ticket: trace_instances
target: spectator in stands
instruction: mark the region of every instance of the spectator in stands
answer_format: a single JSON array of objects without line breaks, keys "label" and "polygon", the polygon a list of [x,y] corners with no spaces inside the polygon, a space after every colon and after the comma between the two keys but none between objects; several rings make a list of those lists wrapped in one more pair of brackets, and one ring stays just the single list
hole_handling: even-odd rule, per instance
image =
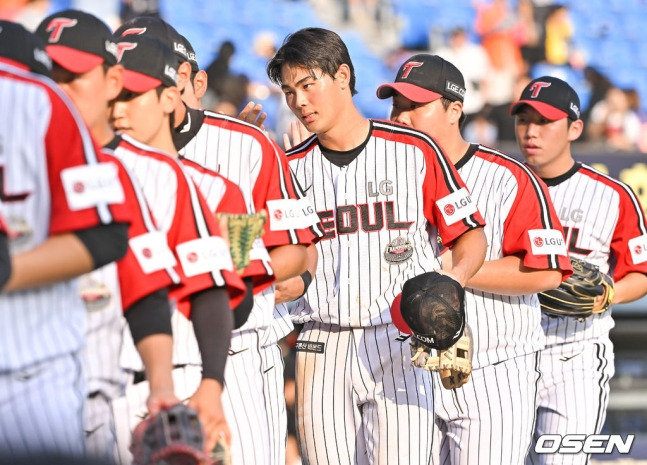
[{"label": "spectator in stands", "polygon": [[514,120],[510,118],[508,113],[510,104],[512,103],[513,96],[519,96],[524,88],[529,82],[530,82],[531,78],[525,74],[517,78],[512,87],[511,99],[496,106],[492,106],[488,115],[488,119],[497,127],[498,141],[516,141],[514,124]]},{"label": "spectator in stands", "polygon": [[616,87],[611,87],[606,94],[605,99],[595,104],[591,111],[587,127],[588,136],[590,140],[604,141],[612,150],[631,151],[637,150],[641,127],[641,122],[636,112],[631,109],[629,99],[625,91]]},{"label": "spectator in stands", "polygon": [[519,46],[523,62],[523,73],[529,73],[532,66],[536,63],[543,61],[545,57],[544,47],[540,40],[542,27],[537,21],[535,17],[534,5],[531,0],[520,0],[517,4],[517,20],[514,27],[514,31],[515,37]]},{"label": "spectator in stands", "polygon": [[514,30],[516,22],[516,16],[508,0],[492,0],[488,2],[477,0],[476,7],[477,13],[474,26],[475,32],[481,36],[482,44],[489,56],[492,68],[490,75],[490,82],[497,84],[488,87],[487,102],[494,106],[511,102],[514,97],[511,91],[514,83],[523,70],[523,63],[519,45],[515,37]]},{"label": "spectator in stands", "polygon": [[232,77],[232,74],[230,70],[230,63],[235,51],[235,45],[230,41],[226,40],[220,45],[218,53],[214,59],[205,70],[208,76],[208,93],[211,94],[209,98],[212,100],[216,100],[221,98],[226,80]]},{"label": "spectator in stands", "polygon": [[546,62],[553,65],[568,65],[570,56],[571,40],[574,32],[568,8],[563,5],[555,5],[547,17],[545,25],[545,54]]},{"label": "spectator in stands", "polygon": [[463,108],[466,119],[464,124],[468,125],[472,118],[476,116],[485,106],[484,92],[487,86],[487,79],[489,75],[491,66],[489,57],[483,46],[471,41],[464,27],[456,27],[450,31],[447,46],[436,50],[435,54],[454,64],[464,76],[466,88],[466,93]]}]

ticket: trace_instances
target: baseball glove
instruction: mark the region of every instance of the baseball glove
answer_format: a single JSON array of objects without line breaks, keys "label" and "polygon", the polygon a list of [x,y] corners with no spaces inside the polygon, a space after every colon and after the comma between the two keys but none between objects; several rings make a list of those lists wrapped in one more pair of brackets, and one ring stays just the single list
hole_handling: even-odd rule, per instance
[{"label": "baseball glove", "polygon": [[574,273],[569,278],[561,283],[559,287],[539,293],[538,295],[542,311],[547,314],[554,316],[568,316],[578,318],[586,318],[593,314],[602,313],[609,308],[614,296],[614,286],[612,278],[599,271],[598,267],[580,259],[570,258]]},{"label": "baseball glove", "polygon": [[228,236],[230,251],[235,268],[239,272],[249,265],[250,261],[250,253],[257,238],[263,235],[264,231],[264,227],[267,217],[265,209],[252,214],[230,214],[222,213],[216,214],[216,219],[226,218],[227,222]]},{"label": "baseball glove", "polygon": [[205,465],[210,463],[205,455],[203,450],[204,444],[203,430],[196,411],[183,404],[178,404],[170,408],[161,410],[159,414],[148,418],[139,423],[133,432],[131,445],[130,449],[133,455],[133,464],[138,465]]},{"label": "baseball glove", "polygon": [[460,387],[469,381],[472,370],[472,361],[473,347],[471,333],[467,324],[463,336],[452,346],[446,350],[433,351],[438,355],[431,355],[429,349],[413,340],[411,346],[412,357],[411,361],[412,365],[423,368],[429,371],[438,371],[440,376],[443,387],[447,389],[452,389]]},{"label": "baseball glove", "polygon": [[415,340],[428,348],[446,350],[453,346],[463,334],[465,323],[464,296],[464,290],[460,284],[451,277],[434,272],[428,272],[409,279],[404,283],[398,305],[392,305],[391,309],[393,322],[402,321],[407,327]]}]

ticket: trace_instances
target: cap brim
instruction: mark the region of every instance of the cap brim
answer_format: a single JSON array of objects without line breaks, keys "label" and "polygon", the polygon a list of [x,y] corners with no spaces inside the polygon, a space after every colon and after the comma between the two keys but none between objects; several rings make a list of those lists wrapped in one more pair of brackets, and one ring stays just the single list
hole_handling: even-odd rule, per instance
[{"label": "cap brim", "polygon": [[381,99],[385,99],[393,96],[395,92],[397,92],[413,102],[420,103],[428,103],[436,100],[442,97],[442,95],[438,93],[425,89],[413,84],[401,82],[397,82],[395,83],[384,84],[377,88],[377,97]]},{"label": "cap brim", "polygon": [[162,85],[162,81],[152,77],[132,70],[124,69],[123,78],[123,87],[132,92],[139,93],[146,92]]},{"label": "cap brim", "polygon": [[47,45],[46,50],[51,59],[59,65],[72,73],[81,74],[86,73],[104,62],[103,57],[85,52],[76,49],[61,45]]},{"label": "cap brim", "polygon": [[510,105],[509,114],[514,115],[525,105],[532,107],[544,117],[550,120],[558,120],[569,117],[567,113],[553,106],[546,103],[534,100],[521,100]]},{"label": "cap brim", "polygon": [[400,303],[402,294],[400,292],[395,298],[392,304],[390,309],[391,317],[392,321],[396,327],[401,333],[410,335],[412,332],[410,328],[404,320],[401,313]]}]

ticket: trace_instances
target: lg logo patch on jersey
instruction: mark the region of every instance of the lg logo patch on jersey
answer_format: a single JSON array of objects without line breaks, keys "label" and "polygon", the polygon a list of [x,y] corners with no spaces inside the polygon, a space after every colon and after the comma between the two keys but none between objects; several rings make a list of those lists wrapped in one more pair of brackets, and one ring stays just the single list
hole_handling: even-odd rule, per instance
[{"label": "lg logo patch on jersey", "polygon": [[628,246],[631,254],[632,260],[634,264],[639,264],[647,261],[647,234],[634,238],[628,241]]},{"label": "lg logo patch on jersey", "polygon": [[477,205],[473,202],[471,197],[466,188],[462,188],[457,191],[437,201],[437,205],[440,210],[447,225],[451,225],[459,221],[467,218],[471,215],[477,212]]},{"label": "lg logo patch on jersey", "polygon": [[301,199],[291,199],[271,200],[267,201],[268,213],[270,220],[270,230],[275,231],[306,228],[315,223],[319,220],[310,202],[306,197]]},{"label": "lg logo patch on jersey", "polygon": [[187,277],[190,277],[205,273],[209,273],[218,270],[224,270],[233,271],[233,264],[227,244],[223,238],[215,236],[197,239],[182,243],[176,248],[183,270]]},{"label": "lg logo patch on jersey", "polygon": [[529,230],[528,233],[533,254],[538,255],[561,255],[566,256],[567,254],[565,242],[562,232],[554,229],[538,229],[536,230]]},{"label": "lg logo patch on jersey", "polygon": [[94,165],[79,166],[65,169],[61,173],[61,177],[67,200],[70,209],[74,211],[97,206],[104,203],[116,204],[124,202],[125,198],[123,188],[119,180],[117,166],[111,163],[101,163]]}]

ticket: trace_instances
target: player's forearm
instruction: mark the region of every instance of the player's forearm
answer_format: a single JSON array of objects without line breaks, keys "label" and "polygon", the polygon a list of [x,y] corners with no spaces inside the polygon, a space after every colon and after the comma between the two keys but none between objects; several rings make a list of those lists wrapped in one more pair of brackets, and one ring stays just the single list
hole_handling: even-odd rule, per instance
[{"label": "player's forearm", "polygon": [[271,264],[275,277],[277,283],[287,279],[297,277],[305,271],[308,265],[308,256],[305,245],[289,244],[272,248],[269,252],[271,260]]},{"label": "player's forearm", "polygon": [[545,270],[532,269],[524,266],[520,258],[516,256],[508,256],[497,260],[485,261],[479,270],[467,283],[467,287],[486,292],[503,295],[522,295],[535,293],[558,287],[561,281],[562,275],[561,271],[553,269]]},{"label": "player's forearm", "polygon": [[468,231],[455,240],[453,247],[451,248],[452,254],[452,268],[447,270],[463,287],[471,277],[477,272],[484,262],[487,246],[487,240],[482,228],[480,227]]},{"label": "player's forearm", "polygon": [[172,366],[172,351],[173,341],[172,336],[165,334],[155,334],[146,337],[139,342],[136,347],[144,365],[146,374],[146,378],[149,382],[151,391],[156,391],[169,390],[173,393]]},{"label": "player's forearm", "polygon": [[[276,284],[276,304],[288,302],[295,300],[302,296],[306,291],[305,287],[306,283],[301,275],[285,280]],[[316,272],[318,261],[318,251],[315,244],[311,244],[306,249],[308,265],[307,270],[310,274],[310,279],[314,276]]]},{"label": "player's forearm", "polygon": [[94,264],[91,255],[77,236],[71,233],[67,233],[50,237],[32,250],[12,256],[12,273],[3,291],[11,291],[38,286],[46,285],[70,279],[93,270]]},{"label": "player's forearm", "polygon": [[631,302],[640,298],[647,294],[647,276],[641,273],[637,273],[629,273],[620,280],[614,283],[614,294],[613,303],[624,303]]}]

